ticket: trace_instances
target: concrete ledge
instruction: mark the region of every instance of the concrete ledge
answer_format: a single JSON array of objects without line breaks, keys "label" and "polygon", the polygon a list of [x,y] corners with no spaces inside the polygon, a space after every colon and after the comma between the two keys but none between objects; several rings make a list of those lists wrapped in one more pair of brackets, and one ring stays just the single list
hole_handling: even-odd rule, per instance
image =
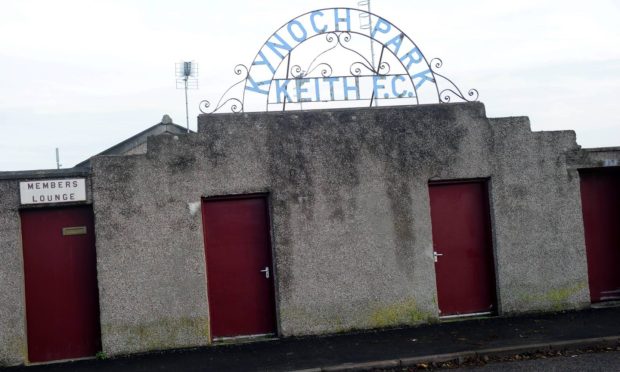
[{"label": "concrete ledge", "polygon": [[73,168],[65,168],[61,169],[52,169],[36,170],[14,171],[0,171],[0,180],[21,180],[21,181],[41,178],[64,177],[70,177],[75,176],[88,177],[90,174],[89,170]]},{"label": "concrete ledge", "polygon": [[331,367],[325,367],[320,370],[322,371],[328,371],[332,372],[337,371],[371,371],[376,369],[395,368],[401,366],[401,361],[394,359],[395,360],[376,361],[372,362],[358,363],[349,363]]},{"label": "concrete ledge", "polygon": [[484,356],[493,357],[499,357],[525,353],[531,353],[539,351],[547,351],[573,349],[602,346],[607,346],[620,343],[620,336],[612,336],[608,337],[601,337],[553,342],[482,349],[478,350],[468,350],[460,352],[430,355],[415,357],[358,363],[347,363],[333,366],[297,371],[298,372],[331,371],[329,372],[344,371],[370,371],[376,369],[388,368],[409,367],[424,363],[439,363],[457,360],[462,363],[465,359]]}]

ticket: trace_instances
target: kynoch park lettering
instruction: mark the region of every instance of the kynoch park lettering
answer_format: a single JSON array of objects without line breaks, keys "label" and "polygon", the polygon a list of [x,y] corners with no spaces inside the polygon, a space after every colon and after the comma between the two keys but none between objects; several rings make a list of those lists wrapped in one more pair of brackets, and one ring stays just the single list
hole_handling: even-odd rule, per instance
[{"label": "kynoch park lettering", "polygon": [[366,106],[395,104],[393,100],[400,100],[399,104],[413,104],[450,102],[453,98],[466,101],[476,100],[479,94],[473,89],[464,94],[447,78],[438,72],[443,63],[437,58],[428,61],[417,45],[402,30],[383,18],[363,10],[350,8],[330,8],[312,11],[301,15],[289,21],[273,33],[262,46],[249,66],[237,65],[234,72],[242,78],[227,90],[214,107],[206,100],[201,102],[201,112],[208,113],[229,109],[234,112],[251,111],[324,108],[326,103],[340,102],[345,106]]}]

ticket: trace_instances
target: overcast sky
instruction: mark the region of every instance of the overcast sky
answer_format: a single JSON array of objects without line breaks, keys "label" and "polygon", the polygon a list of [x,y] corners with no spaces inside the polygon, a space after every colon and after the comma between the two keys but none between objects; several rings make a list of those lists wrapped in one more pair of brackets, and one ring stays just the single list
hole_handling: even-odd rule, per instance
[{"label": "overcast sky", "polygon": [[[195,130],[199,102],[203,99],[215,100],[235,81],[234,66],[239,63],[249,64],[266,39],[284,23],[305,12],[324,7],[357,7],[357,0],[271,1],[175,1],[1,0],[0,8],[0,171],[55,168],[54,148],[60,147],[62,167],[67,168],[159,122],[163,114],[169,114],[177,124],[185,125],[183,90],[175,90],[174,62],[193,59],[199,63],[199,89],[190,91],[190,127]],[[419,1],[415,0],[372,0],[372,11],[407,32],[428,58],[441,57],[444,62],[442,71],[464,89],[478,88],[489,117],[529,115],[534,130],[576,130],[579,144],[585,147],[620,146],[620,105],[616,102],[620,92],[620,0],[516,0],[512,1],[470,0]]]}]

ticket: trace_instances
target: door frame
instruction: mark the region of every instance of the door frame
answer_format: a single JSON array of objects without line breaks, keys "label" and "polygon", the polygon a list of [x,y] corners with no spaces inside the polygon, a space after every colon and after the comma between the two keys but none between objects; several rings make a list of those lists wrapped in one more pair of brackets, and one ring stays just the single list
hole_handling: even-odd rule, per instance
[{"label": "door frame", "polygon": [[67,361],[88,360],[96,359],[96,355],[83,357],[57,360],[42,362],[30,362],[28,346],[28,322],[26,310],[26,273],[24,251],[22,219],[21,215],[23,211],[33,211],[65,209],[79,207],[86,207],[91,209],[93,222],[93,232],[95,260],[95,274],[97,285],[96,289],[97,295],[99,334],[99,342],[101,346],[101,350],[103,353],[103,333],[101,327],[101,298],[99,288],[99,275],[97,259],[96,217],[94,211],[94,204],[91,202],[81,202],[58,203],[27,205],[22,205],[18,208],[17,213],[19,217],[19,234],[20,238],[19,241],[21,252],[22,290],[23,312],[23,328],[25,344],[25,356],[24,365],[45,365]]},{"label": "door frame", "polygon": [[208,287],[208,267],[206,259],[205,228],[202,211],[202,204],[209,201],[232,200],[253,199],[260,198],[265,200],[266,206],[265,212],[267,221],[269,241],[270,245],[271,263],[273,282],[273,298],[275,322],[276,326],[273,336],[279,338],[281,334],[280,309],[279,302],[279,280],[278,269],[276,263],[276,256],[274,232],[272,216],[273,216],[273,208],[271,194],[269,191],[254,192],[235,194],[219,194],[206,196],[202,196],[200,201],[201,205],[201,211],[200,215],[202,228],[202,248],[205,271],[204,283],[207,302],[207,311],[209,322],[208,342],[212,344],[220,341],[241,340],[245,340],[262,337],[264,335],[246,335],[229,338],[220,338],[214,339],[212,332],[210,308],[211,299]]},{"label": "door frame", "polygon": [[580,215],[582,219],[583,235],[584,241],[583,250],[586,261],[586,269],[588,284],[589,301],[591,305],[602,305],[619,302],[620,300],[606,300],[592,301],[592,297],[590,285],[591,278],[590,275],[590,261],[586,239],[586,230],[583,201],[583,193],[582,184],[584,175],[590,175],[594,174],[601,175],[609,175],[611,174],[620,176],[620,166],[600,166],[596,167],[581,168],[577,169],[579,188],[579,197]]},{"label": "door frame", "polygon": [[[486,209],[488,231],[487,231],[490,247],[494,281],[495,294],[494,298],[495,310],[485,316],[498,316],[502,315],[502,308],[499,282],[497,254],[496,249],[495,218],[492,196],[493,185],[491,177],[474,177],[470,178],[438,179],[430,178],[427,183],[428,197],[428,215],[430,224],[432,230],[430,195],[430,187],[434,185],[464,184],[467,183],[482,183],[485,195],[483,208]],[[445,319],[464,318],[477,316],[481,316],[482,313],[471,313],[473,314],[453,315],[443,316],[439,315],[439,319]],[[433,263],[433,271],[435,275],[435,295],[437,307],[437,314],[440,314],[438,299],[438,292],[436,276],[436,269],[434,261]],[[432,241],[432,231],[431,229],[431,243]]]}]

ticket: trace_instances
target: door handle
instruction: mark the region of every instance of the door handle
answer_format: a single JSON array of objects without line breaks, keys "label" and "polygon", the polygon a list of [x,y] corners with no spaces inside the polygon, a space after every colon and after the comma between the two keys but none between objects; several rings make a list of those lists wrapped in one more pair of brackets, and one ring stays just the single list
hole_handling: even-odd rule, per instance
[{"label": "door handle", "polygon": [[434,258],[434,262],[436,263],[438,262],[438,258],[439,256],[443,256],[443,254],[437,253],[435,250],[433,253]]},{"label": "door handle", "polygon": [[262,270],[259,271],[265,273],[265,278],[269,279],[270,275],[270,271],[268,266],[266,267]]}]

